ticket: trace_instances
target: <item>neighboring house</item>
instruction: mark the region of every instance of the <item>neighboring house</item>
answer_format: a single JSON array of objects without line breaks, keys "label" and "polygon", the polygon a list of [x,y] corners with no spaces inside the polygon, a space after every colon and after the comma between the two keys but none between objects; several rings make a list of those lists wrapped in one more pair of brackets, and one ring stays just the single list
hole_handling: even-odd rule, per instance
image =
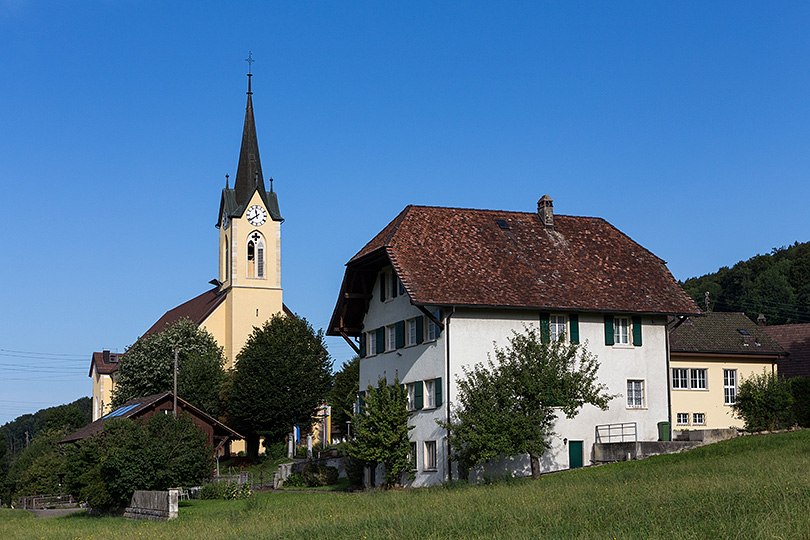
[{"label": "neighboring house", "polygon": [[[327,334],[343,336],[361,354],[360,389],[376,384],[380,375],[391,382],[397,377],[406,386],[411,410],[411,442],[417,469],[413,486],[433,485],[451,477],[445,431],[435,421],[451,419],[457,378],[463,375],[462,367],[486,361],[494,346],[505,347],[513,331],[521,332],[525,326],[546,327],[552,337],[584,343],[600,362],[599,378],[611,394],[618,394],[606,412],[587,405],[574,420],[558,419],[550,450],[541,458],[541,468],[547,472],[590,463],[597,426],[624,427],[640,440],[658,440],[657,422],[668,420],[667,317],[700,313],[698,309],[673,278],[663,261],[600,218],[553,215],[551,198],[544,196],[538,203],[537,213],[416,206],[408,206],[347,263],[342,285]],[[508,467],[517,474],[529,474],[528,457],[523,456]]]},{"label": "neighboring house", "polygon": [[672,425],[674,429],[694,429],[741,428],[745,422],[733,416],[732,409],[740,382],[751,375],[775,371],[777,362],[786,356],[785,350],[760,327],[742,313],[709,312],[704,316],[690,317],[670,330],[670,384],[672,400]]},{"label": "neighboring house", "polygon": [[[87,425],[62,439],[60,443],[71,443],[103,433],[105,421],[114,418],[127,418],[144,422],[150,417],[156,414],[172,414],[174,401],[172,392],[165,392],[131,400],[107,415]],[[230,441],[243,439],[241,435],[224,424],[180,398],[177,398],[178,414],[188,415],[195,424],[203,430],[215,455],[219,453]]]},{"label": "neighboring house", "polygon": [[789,353],[789,357],[780,359],[778,366],[778,373],[786,378],[797,377],[810,377],[810,323],[792,324],[766,326],[762,327],[766,333],[774,339]]},{"label": "neighboring house", "polygon": [[118,368],[120,355],[117,353],[111,353],[108,349],[101,352],[94,352],[91,359],[91,363],[89,375],[93,382],[92,405],[92,420],[94,421],[111,411],[110,408],[112,394],[115,384],[115,378]]}]

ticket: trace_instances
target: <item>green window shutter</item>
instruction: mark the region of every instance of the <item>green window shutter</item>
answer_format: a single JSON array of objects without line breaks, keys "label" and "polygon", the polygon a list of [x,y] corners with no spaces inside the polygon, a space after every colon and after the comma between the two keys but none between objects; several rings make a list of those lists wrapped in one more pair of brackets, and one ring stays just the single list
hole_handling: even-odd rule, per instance
[{"label": "green window shutter", "polygon": [[612,315],[604,315],[605,339],[605,345],[614,345],[614,320]]},{"label": "green window shutter", "polygon": [[642,346],[642,324],[640,316],[633,316],[632,319],[632,326],[633,346]]},{"label": "green window shutter", "polygon": [[364,403],[365,391],[361,391],[359,392],[358,403],[358,410],[359,414],[363,414],[364,412]]},{"label": "green window shutter", "polygon": [[381,327],[376,330],[376,354],[383,353],[385,350],[385,327]]},{"label": "green window shutter", "polygon": [[421,410],[424,405],[424,397],[423,386],[424,386],[422,381],[416,381],[414,384],[415,393],[414,391],[414,408],[417,410]]},{"label": "green window shutter", "polygon": [[416,318],[416,343],[419,344],[423,343],[424,339],[424,316],[420,316]]},{"label": "green window shutter", "polygon": [[362,358],[366,356],[366,333],[362,332],[360,336],[359,343],[359,350],[360,348],[359,356]]},{"label": "green window shutter", "polygon": [[395,341],[396,341],[395,346],[397,349],[405,346],[405,321],[400,321],[395,324],[395,332],[396,336]]},{"label": "green window shutter", "polygon": [[579,343],[579,323],[578,314],[569,314],[570,338],[570,342],[577,344]]},{"label": "green window shutter", "polygon": [[434,382],[435,396],[435,406],[438,407],[442,405],[442,378],[436,378]]},{"label": "green window shutter", "polygon": [[550,314],[546,313],[540,313],[540,325],[541,343],[550,343]]},{"label": "green window shutter", "polygon": [[384,273],[380,273],[379,275],[380,291],[380,301],[383,302],[386,300],[386,274]]},{"label": "green window shutter", "polygon": [[392,298],[393,298],[397,297],[399,288],[398,285],[398,279],[395,273],[391,273],[392,287]]}]

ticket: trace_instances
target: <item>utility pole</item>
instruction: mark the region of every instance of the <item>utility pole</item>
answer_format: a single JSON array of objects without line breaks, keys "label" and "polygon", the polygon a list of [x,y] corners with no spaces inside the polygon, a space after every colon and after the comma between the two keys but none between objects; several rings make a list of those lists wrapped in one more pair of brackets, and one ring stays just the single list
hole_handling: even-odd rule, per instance
[{"label": "utility pole", "polygon": [[174,348],[174,375],[173,398],[173,414],[176,419],[177,416],[177,388],[178,366],[179,348]]}]

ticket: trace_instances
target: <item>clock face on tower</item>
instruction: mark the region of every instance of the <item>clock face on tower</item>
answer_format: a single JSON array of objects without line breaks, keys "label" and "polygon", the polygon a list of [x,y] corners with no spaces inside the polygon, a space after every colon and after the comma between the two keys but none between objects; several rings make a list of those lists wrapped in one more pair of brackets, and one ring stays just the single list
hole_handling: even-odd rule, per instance
[{"label": "clock face on tower", "polygon": [[262,207],[258,205],[254,205],[247,208],[246,216],[250,224],[254,226],[259,226],[265,223],[267,218],[267,214],[266,210]]}]

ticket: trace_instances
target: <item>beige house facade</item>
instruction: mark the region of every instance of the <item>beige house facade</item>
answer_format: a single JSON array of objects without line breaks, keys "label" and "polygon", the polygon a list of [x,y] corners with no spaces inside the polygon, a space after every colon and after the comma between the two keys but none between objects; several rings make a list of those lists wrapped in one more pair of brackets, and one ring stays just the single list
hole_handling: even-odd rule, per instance
[{"label": "beige house facade", "polygon": [[786,356],[784,349],[760,327],[742,313],[711,312],[697,317],[689,317],[670,331],[670,374],[671,422],[673,430],[742,428],[745,422],[733,415],[733,408],[740,383],[748,377],[764,372],[776,372],[778,360]]}]

